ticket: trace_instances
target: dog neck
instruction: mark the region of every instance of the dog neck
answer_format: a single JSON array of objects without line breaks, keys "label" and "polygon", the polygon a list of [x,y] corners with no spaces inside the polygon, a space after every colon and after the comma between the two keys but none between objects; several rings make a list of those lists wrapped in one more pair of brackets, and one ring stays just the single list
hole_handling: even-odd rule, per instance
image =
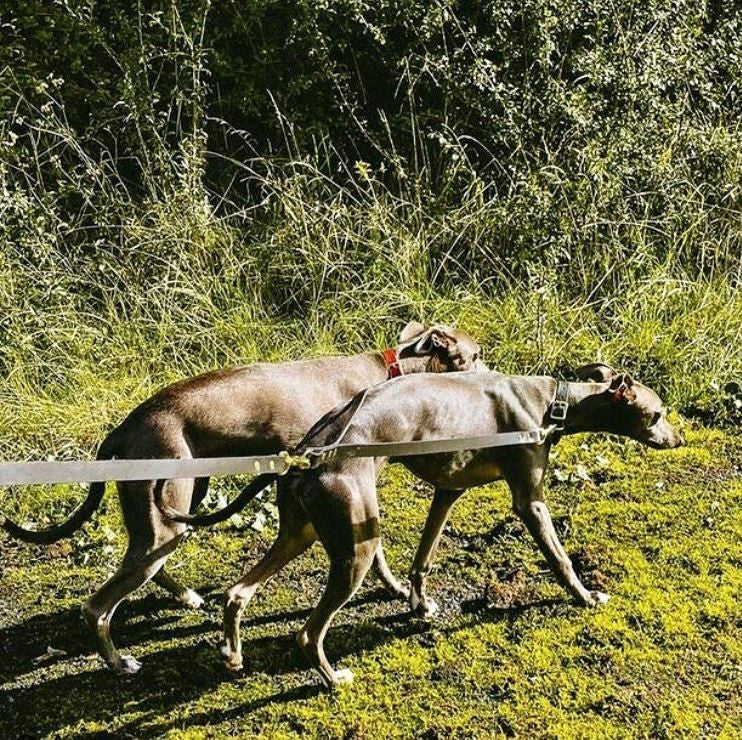
[{"label": "dog neck", "polygon": [[[379,368],[385,373],[385,377],[389,379],[403,375],[426,372],[441,372],[446,369],[442,366],[439,368],[435,365],[436,357],[428,355],[417,355],[401,357],[398,351],[393,350],[385,350],[375,355]],[[395,364],[399,372],[394,371]]]},{"label": "dog neck", "polygon": [[404,373],[397,351],[393,348],[389,348],[382,351],[382,357],[386,366],[387,374],[387,378],[391,379],[402,376]]},{"label": "dog neck", "polygon": [[610,384],[606,383],[586,383],[568,382],[567,411],[566,418],[563,423],[564,427],[559,433],[566,435],[589,431],[596,431],[595,420],[590,418],[591,423],[587,424],[584,415],[579,412],[579,408],[584,401],[605,392]]}]

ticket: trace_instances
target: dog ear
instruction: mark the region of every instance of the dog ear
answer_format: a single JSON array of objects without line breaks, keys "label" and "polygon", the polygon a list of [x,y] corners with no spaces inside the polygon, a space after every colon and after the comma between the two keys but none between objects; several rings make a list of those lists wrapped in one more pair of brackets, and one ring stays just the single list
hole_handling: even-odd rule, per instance
[{"label": "dog ear", "polygon": [[594,382],[598,383],[611,381],[618,376],[618,372],[606,364],[600,363],[592,363],[578,368],[575,372],[579,379],[584,382]]},{"label": "dog ear", "polygon": [[456,338],[451,334],[452,330],[448,327],[441,325],[435,325],[423,331],[422,335],[416,335],[406,342],[403,342],[398,348],[398,354],[403,352],[407,355],[426,355],[440,349],[447,349],[456,343]]},{"label": "dog ear", "polygon": [[415,321],[410,321],[402,330],[399,336],[400,343],[404,343],[419,335],[425,331],[425,327],[422,323]]},{"label": "dog ear", "polygon": [[636,399],[636,393],[633,388],[634,382],[632,377],[626,373],[621,373],[615,375],[611,382],[610,386],[606,392],[609,396],[612,403],[619,404],[628,404],[632,402]]},{"label": "dog ear", "polygon": [[418,341],[415,346],[415,354],[427,354],[437,349],[447,349],[457,341],[450,333],[450,328],[440,325],[430,327]]}]

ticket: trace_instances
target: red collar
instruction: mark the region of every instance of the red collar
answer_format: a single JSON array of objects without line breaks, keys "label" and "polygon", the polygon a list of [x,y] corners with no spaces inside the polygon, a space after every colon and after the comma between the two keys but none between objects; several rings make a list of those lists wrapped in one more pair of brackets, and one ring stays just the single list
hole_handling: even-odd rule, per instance
[{"label": "red collar", "polygon": [[387,368],[387,379],[392,379],[403,375],[403,372],[401,368],[400,363],[396,350],[392,348],[388,348],[381,352],[382,356]]}]

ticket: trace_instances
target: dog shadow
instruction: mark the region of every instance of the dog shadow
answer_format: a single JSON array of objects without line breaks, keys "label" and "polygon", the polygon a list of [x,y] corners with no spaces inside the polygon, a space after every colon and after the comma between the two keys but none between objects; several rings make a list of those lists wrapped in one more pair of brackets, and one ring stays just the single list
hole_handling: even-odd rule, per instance
[{"label": "dog shadow", "polygon": [[[312,609],[295,609],[258,615],[243,621],[245,666],[241,674],[231,674],[225,669],[213,643],[204,639],[145,653],[141,672],[133,677],[121,678],[105,668],[94,654],[93,644],[77,608],[36,616],[0,630],[0,645],[6,658],[0,674],[6,682],[40,668],[32,656],[43,654],[49,644],[63,646],[67,655],[42,664],[72,660],[74,671],[39,683],[0,690],[0,716],[28,736],[53,735],[66,726],[82,723],[78,736],[101,736],[99,730],[84,731],[85,724],[93,727],[113,720],[124,712],[135,716],[131,721],[117,729],[117,733],[144,738],[159,736],[178,724],[177,709],[226,682],[239,684],[260,673],[280,678],[279,684],[290,684],[274,694],[227,709],[212,708],[187,715],[189,725],[215,724],[247,714],[268,705],[310,698],[323,690],[309,670],[290,629],[284,634],[249,637],[251,627],[304,621]],[[417,636],[424,641],[427,632],[451,633],[467,625],[432,625],[412,617],[402,604],[392,612],[358,619],[357,609],[370,603],[379,606],[390,598],[378,588],[361,595],[346,606],[347,615],[329,631],[325,644],[329,658],[362,654],[391,641]],[[116,640],[120,648],[139,644],[218,634],[217,603],[196,623],[182,622],[182,607],[174,606],[171,600],[151,594],[122,606]],[[515,620],[528,609],[550,607],[560,600],[547,600],[505,608],[492,607],[482,598],[461,602],[461,613],[479,621]],[[200,591],[208,594],[208,586]],[[305,683],[303,673],[311,682]]]},{"label": "dog shadow", "polygon": [[[266,635],[244,639],[245,668],[236,676],[226,671],[214,646],[205,640],[145,653],[141,672],[133,677],[121,678],[103,666],[97,656],[91,658],[92,640],[86,640],[78,609],[67,609],[51,614],[34,617],[0,631],[0,645],[15,644],[30,630],[36,631],[31,641],[26,639],[20,660],[11,652],[6,654],[12,667],[5,666],[4,677],[9,680],[41,667],[29,656],[45,651],[47,644],[63,644],[67,655],[44,663],[44,668],[61,661],[72,661],[75,672],[52,678],[42,683],[0,690],[0,715],[10,726],[21,728],[27,736],[53,735],[63,727],[80,722],[93,725],[111,720],[120,715],[124,705],[137,718],[119,730],[138,737],[156,736],[167,730],[168,713],[226,682],[240,684],[255,674],[284,676],[306,672],[307,665],[295,642],[293,631],[278,636]],[[128,605],[127,620],[117,632],[117,643],[123,648],[141,641],[166,640],[215,632],[216,620],[204,619],[203,623],[186,626],[178,624],[178,614],[166,613],[150,618],[154,609],[172,606],[166,600],[149,596]],[[427,630],[428,626],[401,613],[385,615],[363,623],[339,624],[327,637],[326,648],[329,656],[348,655],[364,652],[393,639],[406,637]],[[227,710],[215,710],[189,716],[189,723],[211,723],[249,712],[271,703],[279,703],[312,696],[323,690],[317,682],[279,691],[274,695]],[[257,616],[242,623],[247,634],[250,627],[304,620],[311,609],[295,609]],[[351,610],[370,603],[380,603],[387,600],[385,593],[377,590],[352,601],[347,608]],[[143,624],[130,621],[137,616],[147,616]]]}]

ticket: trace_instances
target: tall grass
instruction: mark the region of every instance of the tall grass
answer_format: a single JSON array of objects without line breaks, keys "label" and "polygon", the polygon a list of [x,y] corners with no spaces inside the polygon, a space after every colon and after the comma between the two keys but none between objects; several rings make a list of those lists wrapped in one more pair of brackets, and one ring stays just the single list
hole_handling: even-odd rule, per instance
[{"label": "tall grass", "polygon": [[[717,390],[742,372],[742,321],[739,186],[734,184],[742,169],[739,129],[721,120],[678,133],[656,165],[651,189],[639,189],[602,167],[599,153],[584,150],[569,173],[547,159],[533,158],[518,168],[495,154],[483,159],[484,143],[442,127],[437,137],[420,135],[423,125],[412,115],[408,142],[388,127],[386,141],[373,140],[378,155],[373,164],[342,155],[327,136],[303,145],[279,109],[275,111],[284,137],[281,157],[255,152],[236,156],[210,149],[207,131],[221,125],[225,140],[247,140],[247,134],[205,117],[206,70],[202,23],[192,32],[176,27],[176,60],[188,84],[166,104],[134,92],[110,113],[125,118],[137,145],[120,146],[115,136],[82,135],[70,122],[57,81],[47,81],[30,97],[10,83],[1,93],[7,107],[0,131],[0,453],[5,458],[88,451],[129,408],[168,380],[222,365],[363,350],[390,344],[405,320],[453,322],[481,339],[489,365],[505,372],[563,372],[586,361],[601,360],[626,368],[658,388],[672,404],[715,406]],[[728,182],[728,196],[709,198],[689,159],[675,155],[684,148],[718,157],[717,181]]]}]

